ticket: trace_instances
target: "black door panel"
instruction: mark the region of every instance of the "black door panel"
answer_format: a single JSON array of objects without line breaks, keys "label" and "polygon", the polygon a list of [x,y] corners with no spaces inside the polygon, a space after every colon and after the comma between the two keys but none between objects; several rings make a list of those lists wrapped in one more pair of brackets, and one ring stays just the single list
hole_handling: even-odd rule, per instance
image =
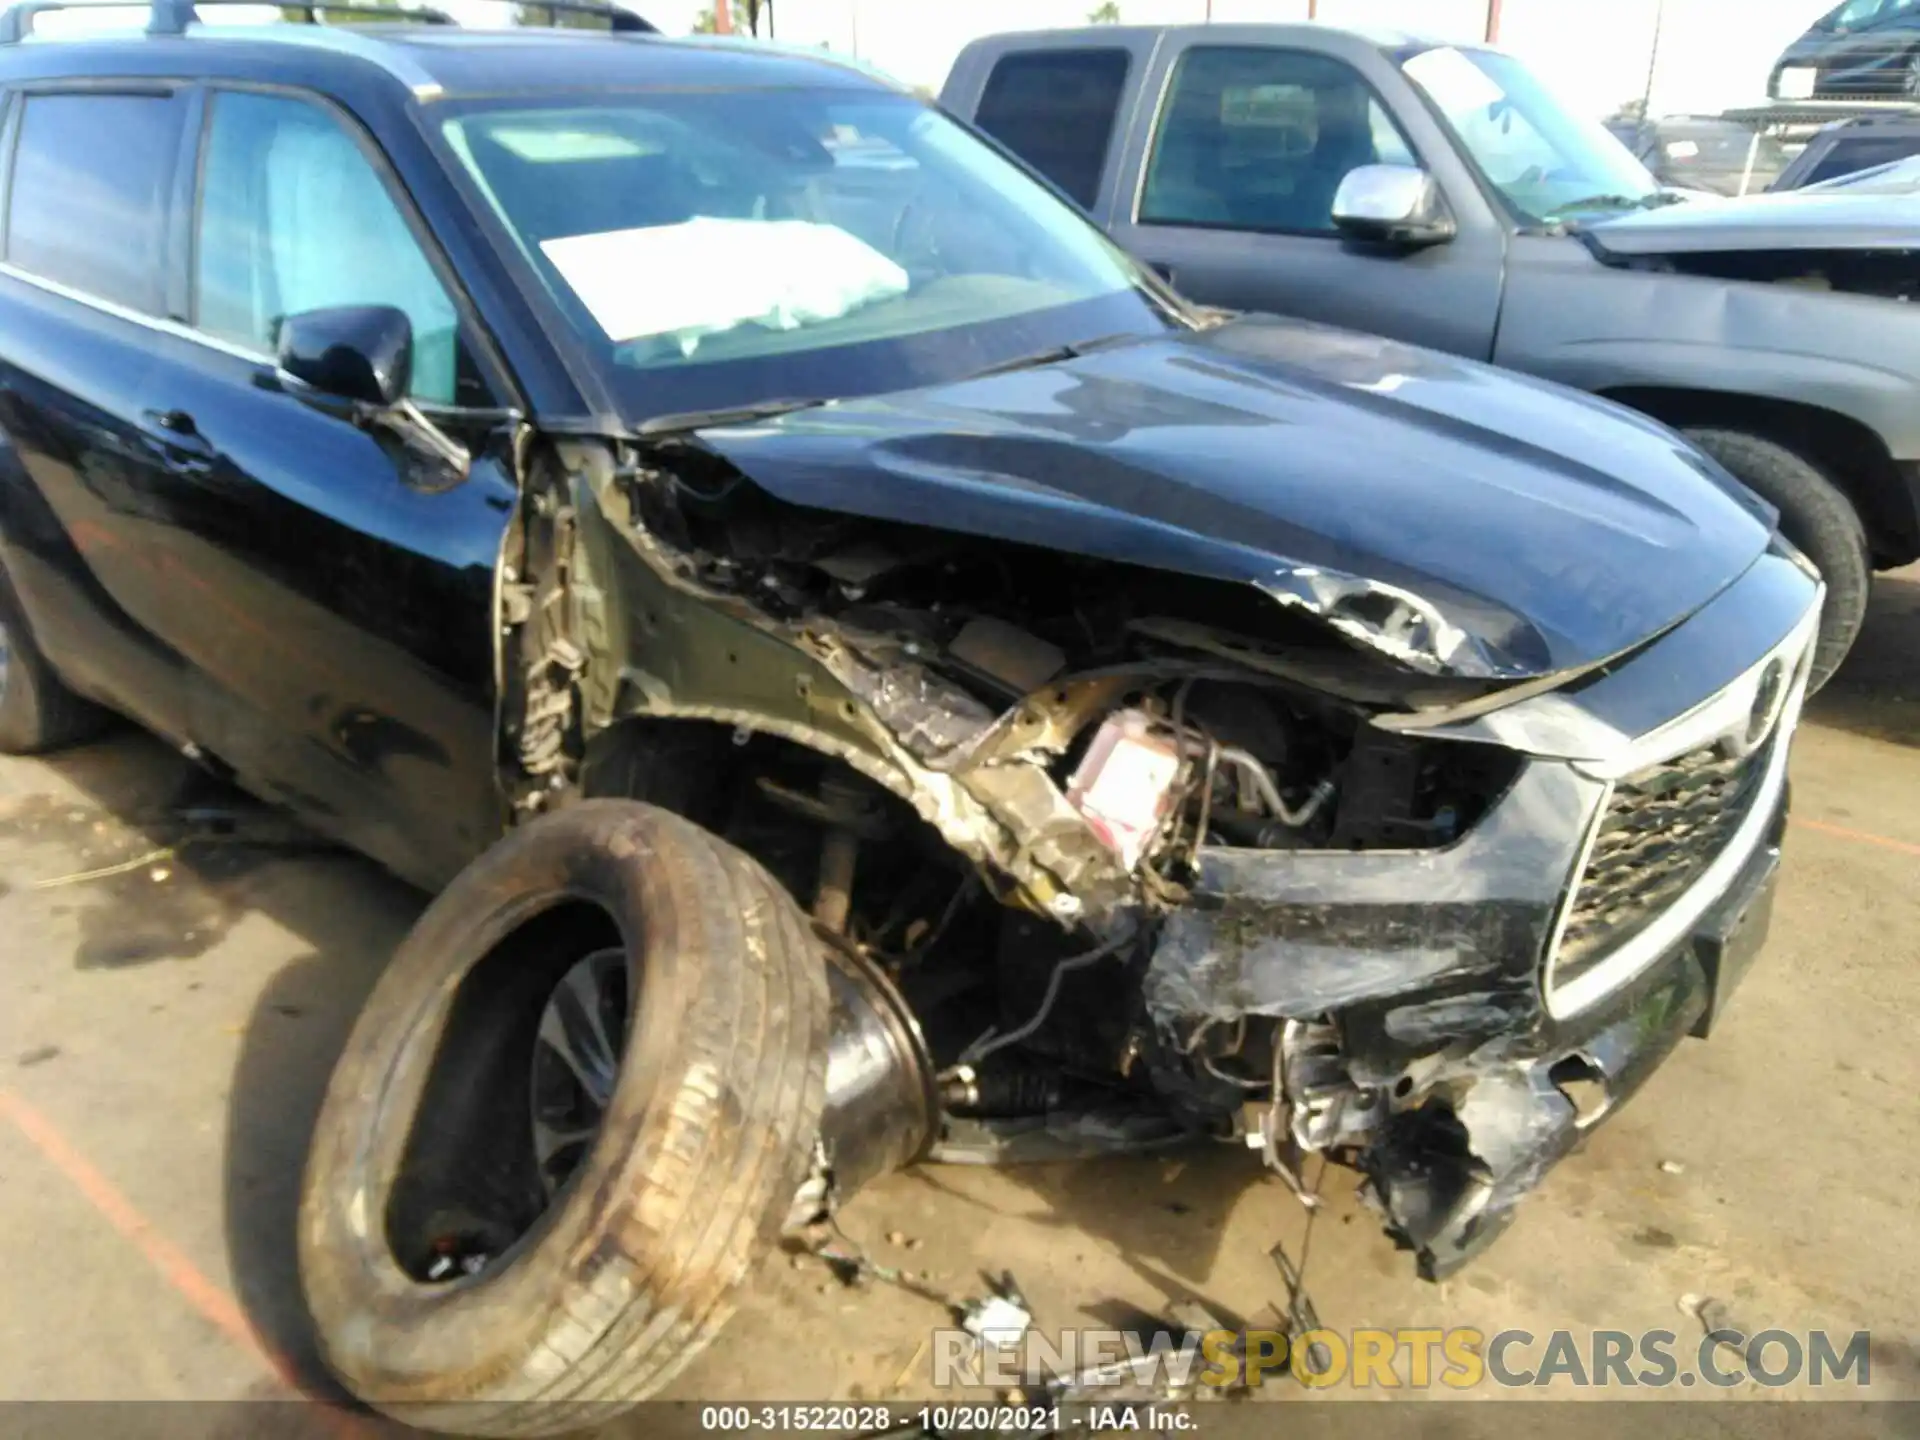
[{"label": "black door panel", "polygon": [[494,774],[493,567],[515,496],[510,471],[486,452],[486,434],[461,436],[483,452],[464,483],[423,490],[416,464],[372,421],[356,424],[350,407],[308,404],[274,383],[269,351],[284,315],[336,305],[392,303],[408,311],[415,330],[415,398],[424,402],[471,398],[478,384],[459,344],[457,311],[364,139],[336,109],[289,96],[220,91],[209,96],[193,281],[199,329],[155,336],[154,371],[138,416],[157,499],[168,515],[176,583],[153,627],[194,672],[190,732],[258,792],[306,814],[316,825],[422,884],[440,884],[496,836],[501,826]]},{"label": "black door panel", "polygon": [[158,460],[141,425],[143,398],[153,365],[152,318],[161,308],[166,259],[165,210],[187,107],[182,94],[146,92],[35,93],[18,102],[9,127],[12,161],[6,208],[5,274],[0,276],[0,332],[7,340],[0,366],[0,417],[11,462],[0,492],[0,533],[7,570],[41,646],[73,686],[128,712],[175,741],[187,739],[188,677],[184,664],[148,625],[156,600],[168,592],[169,516],[154,487]]}]

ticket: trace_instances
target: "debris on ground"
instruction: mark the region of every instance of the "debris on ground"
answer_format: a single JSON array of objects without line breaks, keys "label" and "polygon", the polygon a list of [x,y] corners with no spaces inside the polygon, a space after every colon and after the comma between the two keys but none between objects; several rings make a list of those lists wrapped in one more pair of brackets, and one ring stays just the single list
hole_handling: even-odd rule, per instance
[{"label": "debris on ground", "polygon": [[172,857],[175,852],[172,845],[153,849],[131,859],[115,864],[33,882],[32,889],[44,890],[78,884],[129,873],[154,865],[158,861]]},{"label": "debris on ground", "polygon": [[1681,1163],[1670,1160],[1662,1160],[1659,1165],[1659,1169],[1663,1172],[1672,1175],[1679,1175],[1684,1173],[1684,1167]]},{"label": "debris on ground", "polygon": [[1010,1273],[1003,1271],[997,1280],[991,1281],[988,1295],[971,1300],[960,1308],[960,1326],[982,1346],[1006,1349],[1018,1348],[1033,1325],[1032,1311]]},{"label": "debris on ground", "polygon": [[1682,1311],[1698,1320],[1707,1336],[1718,1339],[1719,1344],[1736,1348],[1750,1335],[1756,1332],[1736,1319],[1726,1302],[1713,1297],[1687,1293],[1680,1296],[1679,1305]]}]

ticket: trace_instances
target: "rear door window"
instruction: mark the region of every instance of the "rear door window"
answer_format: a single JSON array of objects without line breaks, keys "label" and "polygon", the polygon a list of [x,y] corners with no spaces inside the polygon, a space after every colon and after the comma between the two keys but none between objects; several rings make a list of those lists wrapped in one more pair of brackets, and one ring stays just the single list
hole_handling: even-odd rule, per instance
[{"label": "rear door window", "polygon": [[1321,55],[1275,48],[1195,47],[1181,56],[1162,113],[1140,203],[1139,222],[1334,235],[1333,201],[1342,181],[1353,169],[1370,164],[1415,164],[1412,148],[1364,79],[1346,63]]},{"label": "rear door window", "polygon": [[164,308],[164,252],[166,206],[178,144],[181,104],[173,95],[95,94],[33,94],[23,100],[6,212],[6,262],[20,270],[128,308],[158,316]]},{"label": "rear door window", "polygon": [[1124,49],[1045,50],[1005,56],[996,63],[986,82],[975,119],[979,126],[1054,182],[1082,207],[1091,208],[1095,203],[1129,70],[1130,56]]}]

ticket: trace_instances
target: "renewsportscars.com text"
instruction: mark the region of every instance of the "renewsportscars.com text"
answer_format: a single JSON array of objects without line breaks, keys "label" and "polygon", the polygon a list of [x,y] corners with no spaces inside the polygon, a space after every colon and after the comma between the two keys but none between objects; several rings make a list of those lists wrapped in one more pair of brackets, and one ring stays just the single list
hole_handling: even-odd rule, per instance
[{"label": "renewsportscars.com text", "polygon": [[1118,1330],[1068,1330],[1053,1338],[1030,1334],[1020,1347],[983,1347],[961,1329],[933,1332],[931,1379],[936,1386],[1030,1387],[1107,1375],[1113,1385],[1147,1380],[1176,1390],[1240,1388],[1286,1377],[1310,1388],[1444,1389],[1462,1391],[1486,1385],[1537,1389],[1733,1387],[1749,1383],[1771,1388],[1793,1385],[1868,1387],[1871,1383],[1871,1333],[1768,1329],[1750,1336],[1728,1328],[1685,1340],[1672,1330],[1528,1331],[1437,1328],[1311,1330],[1294,1339],[1279,1330],[1138,1333]]}]

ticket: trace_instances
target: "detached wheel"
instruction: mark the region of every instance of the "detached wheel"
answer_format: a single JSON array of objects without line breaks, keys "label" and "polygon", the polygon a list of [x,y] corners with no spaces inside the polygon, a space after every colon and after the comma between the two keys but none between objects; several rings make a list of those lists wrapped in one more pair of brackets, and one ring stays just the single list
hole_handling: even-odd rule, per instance
[{"label": "detached wheel", "polygon": [[299,1240],[302,1281],[325,1359],[356,1396],[410,1424],[474,1434],[531,1435],[577,1430],[658,1391],[711,1340],[731,1312],[736,1291],[777,1234],[808,1170],[823,1102],[828,1006],[825,966],[809,926],[789,896],[751,859],[680,817],[627,800],[585,801],[522,827],[469,867],[428,909],[376,987],[331,1080],[304,1181]]},{"label": "detached wheel", "polygon": [[0,574],[0,753],[29,754],[54,749],[89,738],[102,728],[106,713],[69,691],[52,670],[33,639],[4,576]]},{"label": "detached wheel", "polygon": [[1781,532],[1820,570],[1827,588],[1808,693],[1824,687],[1853,645],[1864,621],[1871,583],[1871,559],[1863,525],[1850,500],[1824,472],[1794,452],[1773,441],[1740,431],[1705,428],[1686,431],[1689,438],[1750,488],[1779,509]]}]

